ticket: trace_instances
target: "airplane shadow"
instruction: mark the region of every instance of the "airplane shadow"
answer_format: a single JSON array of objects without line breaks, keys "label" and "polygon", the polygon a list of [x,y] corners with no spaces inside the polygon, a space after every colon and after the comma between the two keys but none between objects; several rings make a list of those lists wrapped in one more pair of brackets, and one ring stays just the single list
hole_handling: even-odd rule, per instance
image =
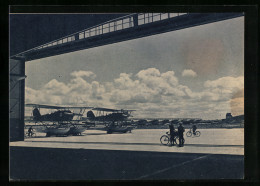
[{"label": "airplane shadow", "polygon": [[[95,144],[114,145],[142,145],[159,146],[165,146],[158,143],[138,143],[116,142],[76,142],[60,141],[30,141],[33,142],[50,143],[62,143],[85,144]],[[222,145],[206,144],[184,144],[184,146],[197,147],[237,147],[242,148],[245,146],[243,145]]]},{"label": "airplane shadow", "polygon": [[82,136],[95,135],[109,135],[106,133],[86,133],[88,134],[83,134]]},{"label": "airplane shadow", "polygon": [[29,139],[42,138],[46,138],[46,136],[36,136],[32,137],[26,137],[23,139],[29,140]]},{"label": "airplane shadow", "polygon": [[[80,136],[95,135],[107,135],[107,133],[91,133],[93,134],[88,134],[77,135],[75,136]],[[38,138],[46,138],[46,136],[36,136],[32,137],[25,137],[26,140]],[[65,135],[56,136],[54,135],[49,137],[76,137],[72,135],[67,136]]]}]

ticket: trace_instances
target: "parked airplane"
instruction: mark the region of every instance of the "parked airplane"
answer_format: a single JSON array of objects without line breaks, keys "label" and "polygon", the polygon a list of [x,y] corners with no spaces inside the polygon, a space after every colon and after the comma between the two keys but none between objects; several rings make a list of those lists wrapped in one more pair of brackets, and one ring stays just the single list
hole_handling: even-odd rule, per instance
[{"label": "parked airplane", "polygon": [[[75,107],[55,106],[49,105],[31,104],[27,104],[24,106],[28,107],[32,107],[33,109],[32,113],[33,117],[33,121],[36,123],[42,123],[36,127],[38,125],[34,125],[38,131],[45,132],[47,136],[56,135],[79,135],[89,127],[85,124],[80,124],[81,117],[86,109],[94,108],[92,107]],[[54,109],[55,111],[51,113],[45,114],[41,114],[40,111],[41,108],[46,109]],[[81,111],[78,113],[74,113],[69,109],[78,109]],[[73,120],[74,116],[78,116],[77,120]]]},{"label": "parked airplane", "polygon": [[[97,128],[95,129],[103,130],[107,131],[108,134],[115,132],[123,133],[130,132],[132,131],[134,127],[130,126],[125,126],[123,125],[127,123],[126,122],[131,115],[131,111],[132,112],[136,110],[127,110],[121,109],[121,110],[105,108],[93,108],[93,109],[87,112],[87,120],[97,122],[105,127]],[[93,111],[97,111],[97,115],[96,117]],[[89,122],[85,122],[86,124]]]}]

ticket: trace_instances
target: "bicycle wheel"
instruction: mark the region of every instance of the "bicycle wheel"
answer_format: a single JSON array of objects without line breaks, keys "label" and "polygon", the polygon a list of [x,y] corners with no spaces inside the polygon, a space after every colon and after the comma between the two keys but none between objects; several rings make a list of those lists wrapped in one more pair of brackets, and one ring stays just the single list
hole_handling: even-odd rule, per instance
[{"label": "bicycle wheel", "polygon": [[189,130],[186,134],[187,137],[191,137],[192,136],[192,132],[190,131]]},{"label": "bicycle wheel", "polygon": [[164,145],[168,145],[170,140],[170,139],[167,135],[163,135],[160,139],[161,144]]},{"label": "bicycle wheel", "polygon": [[36,133],[32,133],[31,137],[36,137]]},{"label": "bicycle wheel", "polygon": [[196,131],[195,136],[198,137],[201,135],[200,131]]}]

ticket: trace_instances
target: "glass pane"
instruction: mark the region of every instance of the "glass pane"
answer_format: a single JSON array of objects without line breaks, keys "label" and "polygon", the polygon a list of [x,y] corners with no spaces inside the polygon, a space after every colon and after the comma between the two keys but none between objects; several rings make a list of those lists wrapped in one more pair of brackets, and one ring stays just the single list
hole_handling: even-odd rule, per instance
[{"label": "glass pane", "polygon": [[129,22],[129,18],[125,18],[127,19],[123,19],[123,23],[128,23]]},{"label": "glass pane", "polygon": [[146,18],[145,19],[145,23],[149,23],[150,21],[148,17]]},{"label": "glass pane", "polygon": [[116,26],[116,30],[121,30],[122,28],[122,24]]},{"label": "glass pane", "polygon": [[144,18],[144,14],[139,14],[138,17],[138,19],[140,19]]},{"label": "glass pane", "polygon": [[109,29],[107,28],[103,28],[103,33],[108,33],[109,31]]},{"label": "glass pane", "polygon": [[110,32],[114,31],[114,26],[110,26]]},{"label": "glass pane", "polygon": [[115,23],[114,22],[110,22],[112,23],[109,23],[110,27],[113,27]]},{"label": "glass pane", "polygon": [[[79,39],[83,39],[84,38],[84,33],[81,33],[79,34]],[[70,39],[70,38],[69,38]],[[70,40],[69,40],[70,41]]]},{"label": "glass pane", "polygon": [[85,38],[90,36],[88,31],[85,31]]},{"label": "glass pane", "polygon": [[115,23],[118,25],[122,24],[122,20],[119,20]]},{"label": "glass pane", "polygon": [[99,30],[101,31],[99,31],[101,35],[102,33],[102,26],[99,26]]},{"label": "glass pane", "polygon": [[123,23],[123,28],[126,29],[124,28],[129,28],[129,23],[125,23],[124,25]]},{"label": "glass pane", "polygon": [[165,14],[161,14],[161,20],[166,19],[168,19],[168,13],[163,13]]},{"label": "glass pane", "polygon": [[138,25],[140,25],[144,24],[144,19],[140,19],[139,21],[138,19]]},{"label": "glass pane", "polygon": [[90,35],[91,36],[95,36],[96,35],[94,30],[91,30]]},{"label": "glass pane", "polygon": [[63,41],[63,43],[66,43],[67,42],[67,38],[64,38]]},{"label": "glass pane", "polygon": [[177,15],[177,13],[170,13],[170,17],[176,17]]},{"label": "glass pane", "polygon": [[110,27],[109,26],[109,24],[104,24],[103,27],[103,29],[106,28]]},{"label": "glass pane", "polygon": [[161,14],[159,13],[153,13],[153,16],[157,16]]},{"label": "glass pane", "polygon": [[99,35],[100,34],[100,30],[98,26],[96,32],[96,35]]},{"label": "glass pane", "polygon": [[160,19],[160,15],[157,15],[153,17],[153,21],[159,21]]}]

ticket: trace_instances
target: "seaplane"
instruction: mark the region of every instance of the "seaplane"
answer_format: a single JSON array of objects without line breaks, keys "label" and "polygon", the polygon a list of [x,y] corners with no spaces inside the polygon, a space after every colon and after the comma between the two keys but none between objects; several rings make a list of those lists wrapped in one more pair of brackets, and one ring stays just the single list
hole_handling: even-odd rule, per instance
[{"label": "seaplane", "polygon": [[[94,107],[96,108],[93,108],[87,112],[87,117],[81,117],[86,121],[83,123],[89,124],[94,122],[94,128],[98,130],[102,130],[107,131],[107,134],[116,133],[125,133],[130,132],[132,131],[134,127],[132,126],[128,126],[129,119],[132,115],[130,113],[136,110],[131,110],[119,109],[121,110],[116,109],[104,108]],[[93,113],[97,111],[96,115]],[[96,127],[98,126],[102,125],[101,126],[103,127]]]},{"label": "seaplane", "polygon": [[[34,125],[26,125],[32,127],[36,129],[36,131],[46,133],[46,137],[53,136],[53,135],[58,136],[79,135],[86,130],[89,126],[85,124],[80,123],[81,119],[81,117],[85,111],[86,109],[90,109],[94,107],[84,107],[62,106],[45,105],[37,104],[27,104],[24,106],[28,107],[32,107],[33,108],[32,113],[32,120],[27,120],[27,122],[33,122],[36,124]],[[56,110],[52,112],[51,113],[43,114],[40,113],[40,109],[47,109]],[[70,110],[75,109],[79,110],[79,113],[74,113]]]}]

